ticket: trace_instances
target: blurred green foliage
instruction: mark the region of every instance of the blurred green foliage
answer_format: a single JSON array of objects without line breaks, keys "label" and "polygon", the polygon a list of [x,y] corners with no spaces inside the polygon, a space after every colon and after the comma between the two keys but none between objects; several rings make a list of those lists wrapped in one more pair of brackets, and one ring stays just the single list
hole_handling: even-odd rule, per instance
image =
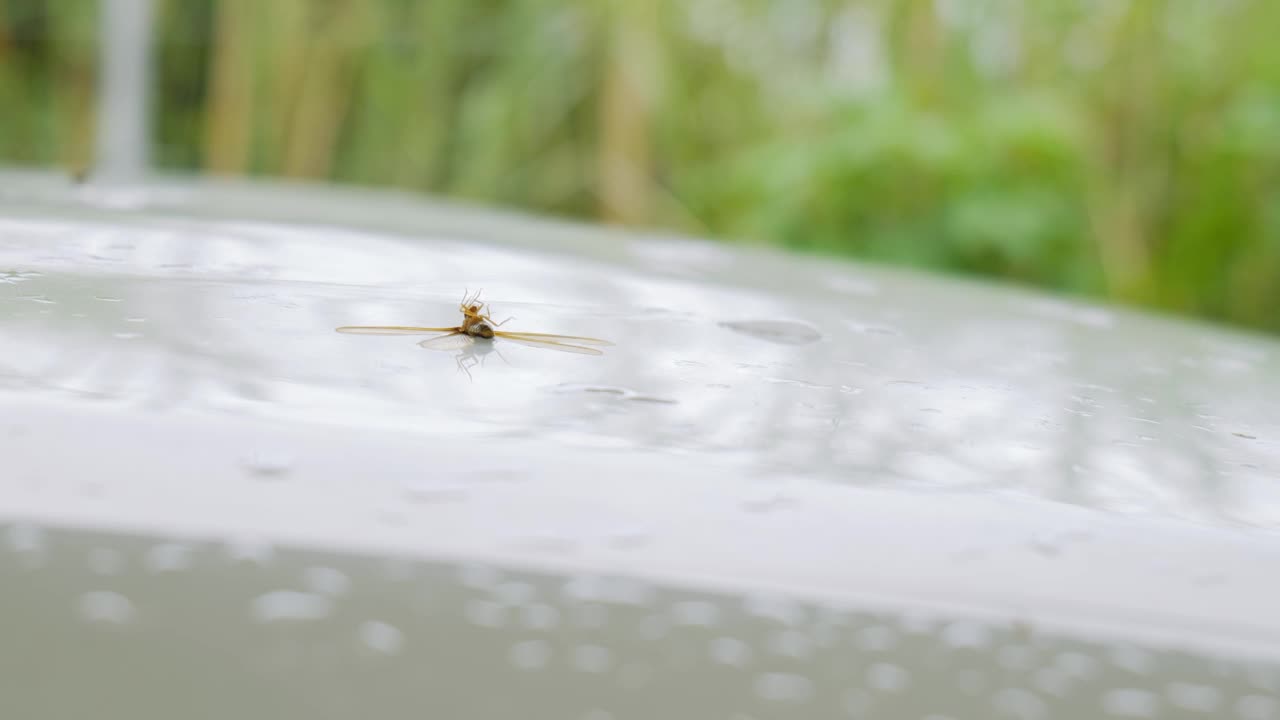
[{"label": "blurred green foliage", "polygon": [[[991,276],[1280,331],[1280,148],[1280,47],[1270,36],[1280,24],[1280,3],[1269,0],[679,0],[156,0],[155,161],[164,168],[316,178],[404,187],[609,222],[669,228],[814,251]],[[87,0],[0,0],[0,159],[24,163],[70,162],[88,155],[97,3]]]},{"label": "blurred green foliage", "polygon": [[97,46],[97,0],[60,0],[55,7],[31,0],[0,0],[0,162],[27,165],[45,165],[82,166],[90,155]]}]

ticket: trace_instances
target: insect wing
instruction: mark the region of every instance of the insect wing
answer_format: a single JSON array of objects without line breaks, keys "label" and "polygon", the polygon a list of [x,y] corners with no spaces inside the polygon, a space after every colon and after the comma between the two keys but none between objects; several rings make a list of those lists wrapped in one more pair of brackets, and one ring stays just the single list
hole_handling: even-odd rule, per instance
[{"label": "insect wing", "polygon": [[563,343],[568,342],[590,345],[611,346],[615,343],[601,339],[588,337],[513,331],[503,331],[499,334],[509,338],[521,338],[530,340],[535,342],[540,341],[559,342]]},{"label": "insect wing", "polygon": [[558,340],[567,336],[532,336],[525,334],[508,333],[501,331],[495,331],[495,337],[500,337],[507,340],[528,346],[582,354],[601,355],[602,351],[597,349],[559,342]]},{"label": "insect wing", "polygon": [[464,349],[472,346],[475,342],[475,338],[468,334],[460,332],[454,332],[449,334],[421,341],[419,345],[424,348],[434,350],[448,351]]},{"label": "insect wing", "polygon": [[349,334],[384,335],[402,335],[436,333],[444,332],[449,333],[456,332],[460,329],[453,327],[423,327],[401,326],[344,326],[336,328],[337,332]]}]

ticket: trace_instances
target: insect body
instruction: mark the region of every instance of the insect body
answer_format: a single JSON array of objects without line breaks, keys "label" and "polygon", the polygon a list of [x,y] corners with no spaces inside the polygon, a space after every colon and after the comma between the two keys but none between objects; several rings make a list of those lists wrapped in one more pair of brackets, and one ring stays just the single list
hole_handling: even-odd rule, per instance
[{"label": "insect body", "polygon": [[445,333],[436,337],[421,341],[419,345],[425,348],[441,350],[457,350],[470,346],[479,339],[489,340],[499,338],[530,346],[583,354],[600,355],[603,351],[589,345],[608,346],[614,343],[596,338],[538,333],[505,331],[497,329],[512,318],[496,323],[484,308],[484,304],[479,302],[477,296],[465,296],[459,307],[463,315],[462,325],[452,327],[372,326],[345,326],[337,328],[337,332],[357,334],[406,334]]}]

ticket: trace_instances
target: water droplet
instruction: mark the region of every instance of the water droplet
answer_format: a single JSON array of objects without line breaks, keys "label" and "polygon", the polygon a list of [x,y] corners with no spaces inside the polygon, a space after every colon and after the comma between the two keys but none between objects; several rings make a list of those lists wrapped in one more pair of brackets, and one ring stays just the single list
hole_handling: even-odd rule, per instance
[{"label": "water droplet", "polygon": [[646,404],[674,405],[679,403],[674,399],[636,393],[627,398],[631,402]]},{"label": "water droplet", "polygon": [[598,386],[576,383],[561,383],[552,387],[551,391],[557,394],[565,394],[588,393],[625,397],[635,392],[625,388],[608,386]]},{"label": "water droplet", "polygon": [[1019,688],[1006,688],[997,692],[994,698],[994,704],[1002,713],[1002,717],[1016,718],[1018,720],[1042,720],[1048,717],[1048,707],[1042,699],[1032,692]]},{"label": "water droplet", "polygon": [[752,654],[751,648],[743,641],[730,637],[720,637],[711,641],[709,647],[709,654],[716,663],[742,668],[750,662]]},{"label": "water droplet", "polygon": [[763,321],[731,321],[721,322],[720,326],[731,330],[773,343],[785,345],[801,345],[808,344],[818,341],[823,336],[817,330],[804,324],[790,321]]},{"label": "water droplet", "polygon": [[116,297],[110,296],[95,296],[95,300],[114,303],[122,302],[123,298]]},{"label": "water droplet", "polygon": [[531,529],[521,528],[511,531],[509,537],[524,548],[548,553],[561,554],[571,554],[577,551],[581,538],[557,526]]},{"label": "water droplet", "polygon": [[751,491],[740,503],[742,508],[751,512],[765,513],[784,509],[796,503],[795,499],[774,488],[759,488]]},{"label": "water droplet", "polygon": [[720,610],[716,605],[705,601],[681,601],[672,605],[671,614],[674,621],[677,625],[686,625],[708,627],[714,627],[719,620]]},{"label": "water droplet", "polygon": [[575,648],[573,655],[574,666],[581,672],[594,673],[606,673],[612,664],[612,653],[608,648],[597,645],[582,645]]},{"label": "water droplet", "polygon": [[466,499],[471,491],[471,485],[462,481],[431,478],[419,478],[406,485],[403,492],[410,501],[429,503],[441,502],[454,502]]},{"label": "water droplet", "polygon": [[503,579],[500,571],[490,566],[475,564],[466,564],[459,569],[459,579],[462,585],[469,588],[487,590],[498,584]]},{"label": "water droplet", "polygon": [[641,526],[624,526],[610,529],[605,533],[605,540],[610,546],[622,549],[631,549],[640,547],[652,541],[653,533],[649,528]]},{"label": "water droplet", "polygon": [[1033,683],[1036,689],[1043,693],[1057,697],[1065,697],[1071,685],[1070,680],[1063,671],[1051,666],[1038,669],[1034,674]]},{"label": "water droplet", "polygon": [[377,512],[376,517],[379,522],[392,527],[406,527],[409,523],[409,516],[398,508],[384,508]]},{"label": "water droplet", "polygon": [[769,641],[771,651],[778,655],[801,659],[808,657],[813,651],[813,641],[807,634],[796,630],[788,629],[774,633]]},{"label": "water droplet", "polygon": [[121,625],[129,623],[134,619],[135,611],[132,602],[124,596],[116,592],[108,591],[90,591],[81,596],[79,607],[82,617],[87,621],[98,624],[106,624]]},{"label": "water droplet", "polygon": [[264,623],[279,621],[302,621],[323,619],[329,616],[332,605],[331,600],[324,596],[312,593],[281,590],[266,593],[255,598],[252,604],[252,613],[256,621]]},{"label": "water droplet", "polygon": [[943,623],[934,615],[926,611],[915,609],[902,609],[897,620],[898,630],[903,634],[920,636],[936,634]]},{"label": "water droplet", "polygon": [[763,699],[776,702],[805,702],[813,696],[813,682],[804,676],[790,673],[769,672],[759,674],[755,677],[754,688],[757,695]]},{"label": "water droplet", "polygon": [[882,662],[873,664],[868,668],[866,676],[868,686],[881,691],[895,693],[900,692],[906,688],[909,682],[909,676],[906,670],[897,665]]},{"label": "water droplet", "polygon": [[896,337],[902,334],[899,330],[888,326],[882,325],[869,324],[851,321],[846,323],[847,327],[854,332],[863,334],[880,335],[892,337]]},{"label": "water droplet", "polygon": [[833,276],[826,279],[826,284],[829,289],[842,294],[866,297],[871,297],[879,294],[880,290],[876,283],[868,279],[846,276]]},{"label": "water droplet", "polygon": [[132,332],[116,332],[112,334],[114,338],[122,340],[134,340],[143,337],[142,333]]},{"label": "water droplet", "polygon": [[361,642],[367,647],[375,651],[388,655],[398,654],[404,643],[403,633],[397,628],[389,624],[378,621],[366,621],[360,625],[358,632]]},{"label": "water droplet", "polygon": [[109,548],[94,548],[88,552],[88,566],[93,573],[105,576],[118,574],[122,570],[124,563],[123,557],[119,551]]},{"label": "water droplet", "polygon": [[1221,692],[1216,687],[1190,683],[1176,682],[1169,684],[1166,690],[1166,697],[1173,706],[1190,711],[1208,714],[1216,712],[1222,701]]},{"label": "water droplet", "polygon": [[1252,665],[1245,669],[1251,687],[1268,691],[1268,693],[1280,698],[1280,668],[1273,666],[1269,667],[1257,665]]},{"label": "water droplet", "polygon": [[34,271],[10,270],[0,270],[0,284],[16,284],[34,278],[40,277],[41,273]]},{"label": "water droplet", "polygon": [[1055,557],[1059,555],[1063,549],[1059,539],[1056,535],[1052,534],[1041,533],[1032,539],[1030,544],[1033,550],[1038,554],[1048,557]]},{"label": "water droplet", "polygon": [[584,574],[572,577],[563,584],[561,591],[563,596],[569,600],[581,602],[599,601],[606,597],[606,580],[598,576]]},{"label": "water droplet", "polygon": [[416,574],[415,562],[407,557],[385,557],[378,562],[379,571],[384,579],[392,583],[403,583],[414,579]]},{"label": "water droplet", "polygon": [[853,640],[855,645],[862,650],[868,652],[883,652],[893,649],[897,644],[897,634],[889,627],[882,625],[875,625],[858,630],[855,634]]},{"label": "water droplet", "polygon": [[787,625],[797,625],[803,621],[804,612],[799,603],[786,597],[761,594],[753,594],[746,597],[743,601],[743,608],[746,613],[757,618],[767,619]]},{"label": "water droplet", "polygon": [[580,574],[572,577],[563,584],[561,593],[565,599],[571,602],[597,602],[624,605],[645,605],[649,603],[654,593],[653,586],[637,580],[619,577],[607,578],[591,574]]},{"label": "water droplet", "polygon": [[969,621],[957,621],[948,624],[942,631],[942,640],[953,648],[968,648],[979,649],[987,647],[992,641],[990,628],[983,624]]},{"label": "water droplet", "polygon": [[27,522],[18,522],[10,526],[7,535],[8,544],[13,552],[20,554],[33,554],[43,552],[45,544],[45,536],[44,529],[37,525]]},{"label": "water droplet", "polygon": [[508,655],[510,662],[520,670],[536,670],[545,667],[550,660],[551,652],[549,644],[541,640],[532,640],[515,644],[511,648]]},{"label": "water droplet", "polygon": [[1060,653],[1055,658],[1055,665],[1071,676],[1080,679],[1086,679],[1098,673],[1100,664],[1098,660],[1082,653],[1069,651]]},{"label": "water droplet", "polygon": [[482,627],[491,628],[499,628],[505,624],[507,611],[505,607],[499,603],[487,600],[473,600],[467,603],[464,611],[467,618],[472,624]]},{"label": "water droplet", "polygon": [[545,604],[531,604],[521,609],[520,613],[522,626],[531,630],[551,630],[559,625],[560,613],[555,607]]},{"label": "water droplet", "polygon": [[1158,698],[1152,692],[1131,688],[1124,688],[1109,691],[1103,697],[1103,709],[1108,715],[1125,718],[1152,718],[1157,716],[1159,704]]},{"label": "water droplet", "polygon": [[1111,661],[1118,667],[1135,674],[1144,675],[1150,674],[1153,669],[1153,658],[1152,654],[1140,648],[1133,646],[1119,646],[1111,649]]},{"label": "water droplet", "polygon": [[143,565],[150,573],[157,574],[172,571],[180,571],[188,569],[191,563],[191,550],[188,546],[176,543],[164,543],[156,545],[149,549],[144,558]]},{"label": "water droplet", "polygon": [[1280,716],[1280,701],[1273,697],[1255,694],[1242,696],[1236,703],[1236,711],[1241,720],[1274,720]]},{"label": "water droplet", "polygon": [[1103,308],[1083,305],[1073,302],[1054,299],[1047,299],[1034,301],[1026,305],[1026,309],[1049,318],[1063,320],[1094,328],[1110,328],[1115,322],[1114,314]]},{"label": "water droplet", "polygon": [[254,475],[265,478],[273,478],[283,476],[291,471],[294,463],[293,458],[286,453],[279,451],[264,451],[255,452],[242,460],[243,464],[246,470]]},{"label": "water droplet", "polygon": [[338,596],[344,594],[350,586],[350,579],[346,574],[334,568],[322,566],[308,567],[304,573],[304,584],[313,592],[330,596]]},{"label": "water droplet", "polygon": [[1027,671],[1036,664],[1036,651],[1031,647],[1024,645],[1005,645],[998,650],[997,656],[999,664],[1004,668],[1011,671]]},{"label": "water droplet", "polygon": [[512,606],[523,606],[529,604],[536,595],[536,588],[528,582],[504,582],[492,588],[491,592],[495,599],[505,605]]},{"label": "water droplet", "polygon": [[273,544],[265,538],[252,535],[240,535],[231,537],[226,540],[226,554],[233,561],[248,561],[264,566],[270,562],[275,552]]},{"label": "water droplet", "polygon": [[45,559],[45,532],[43,528],[34,524],[26,522],[18,522],[11,526],[7,534],[7,540],[8,544],[22,565],[29,569],[35,569],[43,566]]}]

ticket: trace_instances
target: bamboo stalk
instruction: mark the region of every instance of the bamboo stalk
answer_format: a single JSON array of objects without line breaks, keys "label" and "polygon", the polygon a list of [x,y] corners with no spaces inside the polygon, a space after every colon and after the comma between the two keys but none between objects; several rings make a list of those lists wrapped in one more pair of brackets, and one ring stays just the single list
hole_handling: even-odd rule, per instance
[{"label": "bamboo stalk", "polygon": [[253,135],[252,131],[253,95],[252,34],[254,26],[255,0],[218,0],[215,13],[215,28],[212,41],[204,152],[206,169],[214,173],[241,174],[248,172],[250,168]]}]

